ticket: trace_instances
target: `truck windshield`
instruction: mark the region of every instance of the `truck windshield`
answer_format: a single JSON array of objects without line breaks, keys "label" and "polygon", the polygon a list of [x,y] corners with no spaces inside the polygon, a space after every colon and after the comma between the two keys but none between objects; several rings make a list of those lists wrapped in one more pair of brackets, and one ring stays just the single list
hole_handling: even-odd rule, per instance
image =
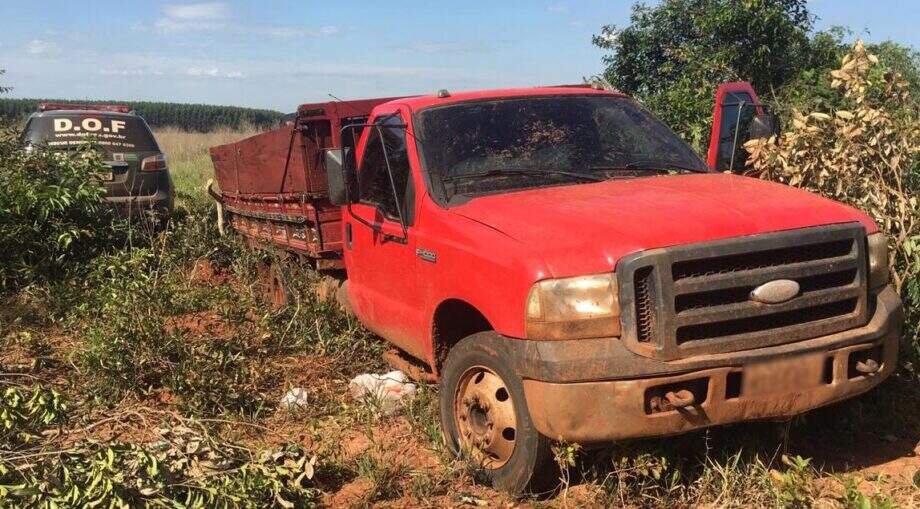
[{"label": "truck windshield", "polygon": [[424,110],[418,116],[420,142],[427,169],[435,185],[440,185],[447,199],[456,195],[490,194],[528,187],[567,184],[612,178],[690,171],[707,172],[704,164],[689,147],[668,128],[632,99],[617,96],[574,95],[467,102]]},{"label": "truck windshield", "polygon": [[49,148],[61,150],[74,149],[91,140],[105,153],[124,152],[154,152],[159,151],[157,144],[145,121],[140,117],[129,115],[109,115],[96,112],[46,114],[30,118],[23,134],[23,140],[26,145],[45,146]]}]

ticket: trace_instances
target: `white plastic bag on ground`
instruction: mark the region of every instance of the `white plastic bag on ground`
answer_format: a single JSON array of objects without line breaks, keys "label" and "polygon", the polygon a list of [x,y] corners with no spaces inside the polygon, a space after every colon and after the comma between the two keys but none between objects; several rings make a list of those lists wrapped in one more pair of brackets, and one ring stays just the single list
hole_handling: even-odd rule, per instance
[{"label": "white plastic bag on ground", "polygon": [[386,413],[391,413],[398,407],[401,402],[408,400],[415,396],[417,389],[415,384],[407,381],[406,375],[401,371],[396,370],[383,374],[373,374],[367,373],[356,376],[349,383],[349,388],[353,397],[358,400],[370,400],[379,405],[381,410]]},{"label": "white plastic bag on ground", "polygon": [[308,395],[305,389],[297,387],[289,390],[283,397],[280,402],[281,407],[288,409],[293,408],[306,408],[308,401]]}]

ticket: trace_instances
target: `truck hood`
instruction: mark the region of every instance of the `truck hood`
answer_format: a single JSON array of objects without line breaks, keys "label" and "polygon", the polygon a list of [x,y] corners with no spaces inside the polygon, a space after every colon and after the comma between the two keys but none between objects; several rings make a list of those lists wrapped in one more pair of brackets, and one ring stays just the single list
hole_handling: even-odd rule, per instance
[{"label": "truck hood", "polygon": [[870,234],[878,229],[866,214],[847,206],[796,188],[757,179],[727,174],[708,173],[673,176],[661,176],[544,188],[480,197],[449,210],[498,231],[522,244],[524,249],[542,258],[552,278],[611,271],[621,257],[636,251],[821,225],[860,221]]}]

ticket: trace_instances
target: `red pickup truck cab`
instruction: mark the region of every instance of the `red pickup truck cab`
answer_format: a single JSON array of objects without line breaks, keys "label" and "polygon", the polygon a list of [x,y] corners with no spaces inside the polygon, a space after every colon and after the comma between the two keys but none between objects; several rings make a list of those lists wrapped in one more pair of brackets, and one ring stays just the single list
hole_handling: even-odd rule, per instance
[{"label": "red pickup truck cab", "polygon": [[637,102],[619,93],[587,88],[552,87],[438,94],[390,100],[374,106],[366,120],[341,127],[341,146],[322,150],[330,202],[342,206],[340,238],[347,280],[340,294],[365,326],[425,365],[440,384],[440,410],[444,436],[453,448],[470,454],[496,486],[516,493],[542,485],[553,464],[552,441],[589,443],[674,434],[712,425],[759,419],[782,419],[868,391],[895,369],[902,314],[900,299],[889,282],[886,240],[866,213],[792,187],[709,169],[688,146]]}]

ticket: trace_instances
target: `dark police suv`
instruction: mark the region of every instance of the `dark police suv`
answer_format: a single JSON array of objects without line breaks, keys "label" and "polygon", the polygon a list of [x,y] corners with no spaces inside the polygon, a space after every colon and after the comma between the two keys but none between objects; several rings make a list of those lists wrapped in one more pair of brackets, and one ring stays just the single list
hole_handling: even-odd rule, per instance
[{"label": "dark police suv", "polygon": [[103,152],[109,171],[102,173],[103,184],[107,192],[105,200],[115,206],[120,215],[132,218],[154,218],[162,224],[170,217],[174,202],[174,190],[166,160],[145,120],[125,106],[90,104],[61,104],[41,103],[38,110],[29,117],[23,133],[23,141],[27,150],[40,146],[60,151],[74,150],[90,139]]}]

